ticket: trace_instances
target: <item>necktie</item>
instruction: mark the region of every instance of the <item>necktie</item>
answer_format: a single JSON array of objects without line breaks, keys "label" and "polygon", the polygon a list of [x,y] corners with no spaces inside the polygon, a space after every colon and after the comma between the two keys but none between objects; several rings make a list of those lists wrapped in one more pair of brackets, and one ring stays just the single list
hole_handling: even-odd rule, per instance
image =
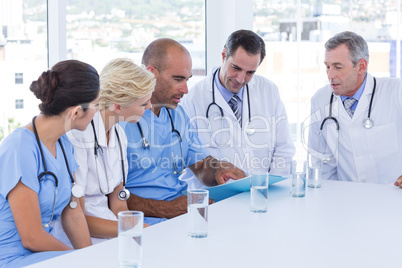
[{"label": "necktie", "polygon": [[238,102],[239,98],[235,93],[235,96],[234,94],[230,100],[229,99],[229,104],[233,112],[236,117],[239,124],[242,125],[241,110],[240,112]]},{"label": "necktie", "polygon": [[353,98],[348,98],[346,99],[345,99],[343,103],[346,111],[351,118],[353,117],[354,110],[353,112],[351,109],[351,108],[353,105],[357,100]]}]

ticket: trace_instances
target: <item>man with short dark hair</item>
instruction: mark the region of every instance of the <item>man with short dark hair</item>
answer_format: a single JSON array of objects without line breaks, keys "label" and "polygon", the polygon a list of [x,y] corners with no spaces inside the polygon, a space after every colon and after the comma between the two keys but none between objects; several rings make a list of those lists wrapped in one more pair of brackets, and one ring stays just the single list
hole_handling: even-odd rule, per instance
[{"label": "man with short dark hair", "polygon": [[[222,65],[213,69],[208,76],[193,87],[183,101],[183,107],[190,117],[192,124],[202,143],[207,149],[210,154],[218,159],[228,161],[248,172],[268,172],[273,175],[288,176],[290,162],[295,152],[295,148],[291,139],[287,117],[285,108],[280,98],[278,89],[274,83],[263,77],[254,74],[265,57],[265,44],[261,37],[249,30],[239,30],[232,33],[228,38],[222,52]],[[190,171],[180,178],[187,181],[190,188],[200,188],[205,187],[197,181]]]}]

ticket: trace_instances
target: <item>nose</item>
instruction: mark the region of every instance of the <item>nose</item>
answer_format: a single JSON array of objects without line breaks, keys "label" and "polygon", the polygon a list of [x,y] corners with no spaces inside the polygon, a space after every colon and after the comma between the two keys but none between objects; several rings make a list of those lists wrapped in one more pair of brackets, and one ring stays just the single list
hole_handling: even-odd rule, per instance
[{"label": "nose", "polygon": [[335,76],[335,72],[332,68],[328,68],[327,70],[327,74],[328,80],[330,80],[334,78]]},{"label": "nose", "polygon": [[183,86],[180,88],[180,92],[184,94],[187,94],[188,92],[188,87],[187,82],[188,81],[184,82]]},{"label": "nose", "polygon": [[243,84],[245,82],[246,76],[246,72],[239,72],[236,77],[237,82],[241,84]]},{"label": "nose", "polygon": [[148,101],[147,106],[146,104],[145,109],[151,109],[152,107],[152,105],[151,101]]}]

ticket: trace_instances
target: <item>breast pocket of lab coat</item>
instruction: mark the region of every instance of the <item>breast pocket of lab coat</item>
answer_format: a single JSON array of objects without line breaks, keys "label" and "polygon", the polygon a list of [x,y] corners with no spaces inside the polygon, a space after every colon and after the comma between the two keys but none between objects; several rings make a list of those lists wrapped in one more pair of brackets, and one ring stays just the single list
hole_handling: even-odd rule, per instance
[{"label": "breast pocket of lab coat", "polygon": [[367,131],[367,137],[368,145],[370,149],[370,155],[374,158],[382,158],[398,152],[399,146],[397,136],[397,131],[395,123],[386,124],[375,126]]}]

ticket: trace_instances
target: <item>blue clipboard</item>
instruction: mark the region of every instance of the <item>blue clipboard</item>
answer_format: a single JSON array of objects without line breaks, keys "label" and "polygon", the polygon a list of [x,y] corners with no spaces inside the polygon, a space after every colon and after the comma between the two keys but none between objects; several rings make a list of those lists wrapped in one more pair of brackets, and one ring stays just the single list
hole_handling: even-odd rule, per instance
[{"label": "blue clipboard", "polygon": [[[245,177],[245,178],[238,180],[233,181],[228,183],[212,187],[206,188],[209,192],[209,198],[215,200],[213,201],[218,202],[225,199],[242,192],[249,191],[250,189],[250,177]],[[269,185],[276,183],[283,180],[288,179],[285,177],[277,176],[273,175],[269,175]],[[183,193],[185,194],[188,192],[186,191]]]}]

